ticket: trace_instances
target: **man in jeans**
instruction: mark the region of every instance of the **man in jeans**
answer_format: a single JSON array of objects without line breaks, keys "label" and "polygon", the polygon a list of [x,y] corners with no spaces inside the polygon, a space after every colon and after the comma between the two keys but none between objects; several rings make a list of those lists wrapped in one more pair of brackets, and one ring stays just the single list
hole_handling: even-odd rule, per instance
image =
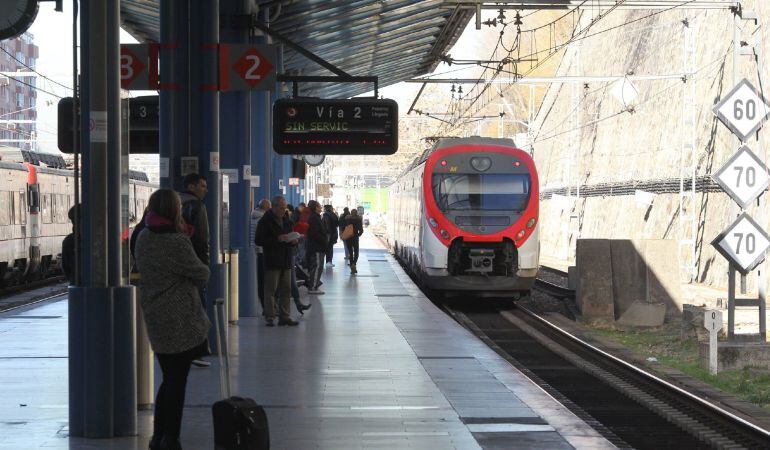
[{"label": "man in jeans", "polygon": [[294,248],[298,243],[298,239],[290,239],[292,231],[292,221],[286,216],[287,203],[283,196],[276,196],[272,202],[272,208],[266,212],[258,224],[255,236],[255,244],[262,247],[264,262],[264,302],[263,313],[266,325],[270,327],[274,326],[276,315],[279,315],[278,326],[295,326],[299,323],[292,319],[290,315],[291,275],[294,261]]},{"label": "man in jeans", "polygon": [[320,214],[322,210],[320,203],[315,200],[310,200],[307,207],[310,211],[310,216],[308,220],[309,228],[308,227],[306,247],[310,276],[308,287],[308,293],[318,295],[325,293],[319,289],[320,281],[323,270],[324,260],[328,245],[328,234]]},{"label": "man in jeans", "polygon": [[[208,267],[210,263],[209,225],[208,224],[207,211],[203,200],[207,192],[207,180],[205,176],[195,173],[191,173],[184,177],[183,182],[184,192],[179,193],[182,204],[182,216],[186,224],[193,227],[193,233],[190,238],[196,254],[201,261]],[[204,310],[206,310],[206,286],[199,287],[199,293]],[[199,359],[197,359],[192,362],[196,367],[210,367],[212,363]]]}]

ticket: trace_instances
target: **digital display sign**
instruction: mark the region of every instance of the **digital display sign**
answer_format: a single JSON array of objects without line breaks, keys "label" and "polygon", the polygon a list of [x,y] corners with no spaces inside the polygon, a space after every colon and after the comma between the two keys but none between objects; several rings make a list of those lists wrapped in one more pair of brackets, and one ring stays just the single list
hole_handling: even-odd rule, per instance
[{"label": "digital display sign", "polygon": [[321,99],[302,98],[298,99],[278,99],[273,106],[273,147],[278,154],[351,155],[385,155],[394,154],[398,147],[398,106],[395,101],[388,99],[360,98],[346,99]]}]

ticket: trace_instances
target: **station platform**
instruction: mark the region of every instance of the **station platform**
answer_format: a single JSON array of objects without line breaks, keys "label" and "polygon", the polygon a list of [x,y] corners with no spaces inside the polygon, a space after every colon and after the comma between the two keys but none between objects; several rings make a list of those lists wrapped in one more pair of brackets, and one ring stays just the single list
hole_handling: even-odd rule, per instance
[{"label": "station platform", "polygon": [[[261,318],[241,318],[238,324],[229,326],[229,341],[234,394],[251,397],[267,408],[272,449],[351,448],[524,449],[614,448],[609,442],[430,302],[376,240],[367,233],[363,237],[357,277],[349,275],[341,246],[336,250],[334,269],[327,266],[323,278],[325,295],[308,296],[302,288],[303,301],[313,303],[296,327],[266,327]],[[152,427],[152,411],[139,411],[139,436],[100,440],[68,437],[67,330],[67,296],[62,296],[0,316],[0,449],[147,449]],[[188,384],[181,441],[184,449],[213,449],[211,404],[220,399],[218,359],[210,356],[212,368],[192,368]],[[161,371],[156,365],[156,389]]]}]

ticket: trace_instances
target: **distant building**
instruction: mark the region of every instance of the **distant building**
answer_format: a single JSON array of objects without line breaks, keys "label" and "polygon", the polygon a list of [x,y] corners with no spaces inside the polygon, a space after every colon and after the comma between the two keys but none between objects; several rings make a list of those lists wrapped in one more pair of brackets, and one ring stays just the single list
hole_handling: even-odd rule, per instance
[{"label": "distant building", "polygon": [[[16,81],[8,76],[0,75],[0,145],[21,148],[27,150],[35,149],[33,142],[36,137],[37,93],[34,87],[37,85],[35,77],[18,77],[21,81],[28,83],[31,87]],[[38,48],[33,42],[33,34],[25,33],[18,38],[0,41],[0,72],[30,72],[30,68],[35,69],[38,56]],[[32,122],[13,122],[18,120]]]}]

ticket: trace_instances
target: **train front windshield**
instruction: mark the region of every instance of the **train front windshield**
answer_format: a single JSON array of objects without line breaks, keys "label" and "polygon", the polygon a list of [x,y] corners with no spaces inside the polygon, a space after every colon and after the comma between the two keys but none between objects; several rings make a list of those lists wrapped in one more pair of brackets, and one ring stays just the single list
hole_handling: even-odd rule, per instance
[{"label": "train front windshield", "polygon": [[441,173],[432,175],[432,186],[435,199],[438,207],[441,211],[460,210],[513,211],[520,213],[526,208],[530,195],[531,180],[529,174],[455,174]]}]

